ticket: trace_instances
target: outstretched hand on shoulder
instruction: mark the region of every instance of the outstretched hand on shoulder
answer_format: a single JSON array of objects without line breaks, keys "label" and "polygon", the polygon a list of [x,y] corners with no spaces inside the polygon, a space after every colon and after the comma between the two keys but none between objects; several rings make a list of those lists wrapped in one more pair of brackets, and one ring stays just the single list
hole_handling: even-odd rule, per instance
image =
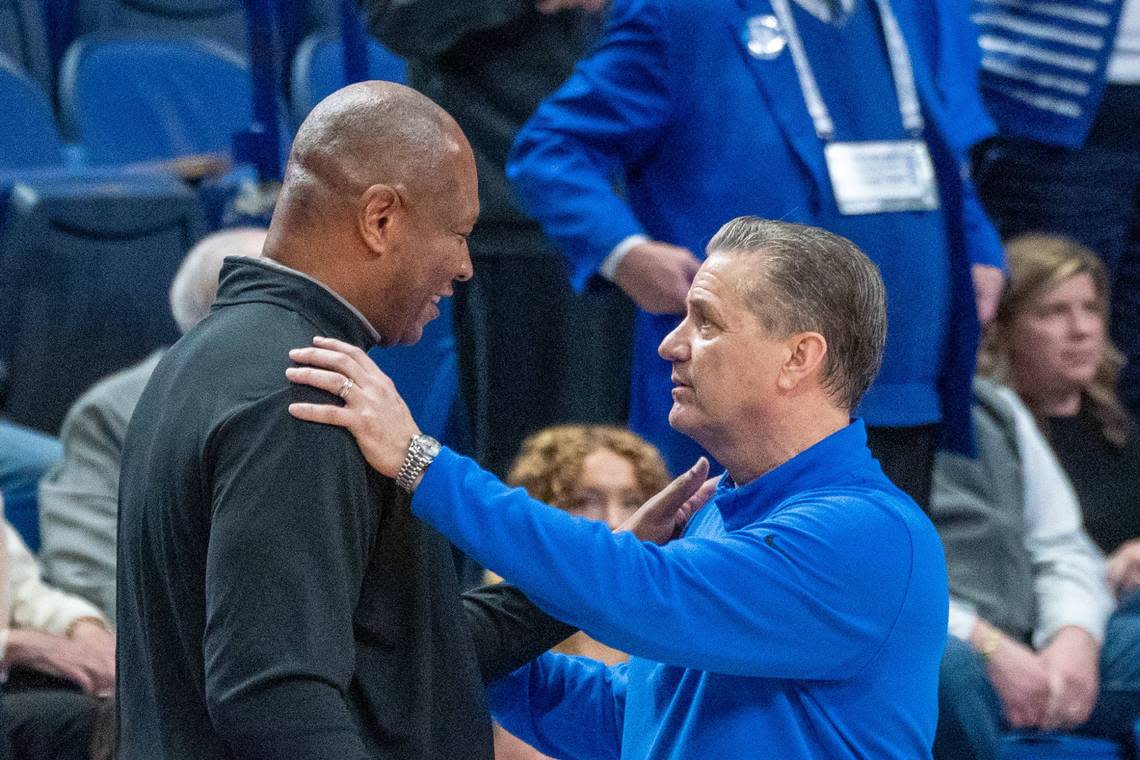
[{"label": "outstretched hand on shoulder", "polygon": [[412,438],[420,432],[406,404],[393,383],[360,348],[335,339],[315,337],[314,346],[290,350],[290,359],[304,366],[287,368],[286,375],[291,382],[312,386],[339,397],[344,401],[343,407],[332,403],[294,403],[289,405],[289,413],[302,420],[343,427],[351,432],[369,464],[384,476],[395,478],[406,456]]}]

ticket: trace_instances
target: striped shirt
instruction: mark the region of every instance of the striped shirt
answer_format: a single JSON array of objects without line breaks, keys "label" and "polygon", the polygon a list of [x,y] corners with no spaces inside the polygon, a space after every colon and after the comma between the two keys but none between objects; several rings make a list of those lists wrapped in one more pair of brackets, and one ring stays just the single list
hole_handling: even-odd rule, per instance
[{"label": "striped shirt", "polygon": [[1071,147],[1082,144],[1102,95],[1108,61],[1112,52],[1123,5],[1136,0],[972,0],[972,19],[978,28],[981,53],[980,81],[985,101],[1003,133]]}]

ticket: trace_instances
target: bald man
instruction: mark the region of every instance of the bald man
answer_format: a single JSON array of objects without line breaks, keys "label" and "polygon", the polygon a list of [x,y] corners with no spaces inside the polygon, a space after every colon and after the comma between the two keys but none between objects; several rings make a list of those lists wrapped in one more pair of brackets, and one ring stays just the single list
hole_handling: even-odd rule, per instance
[{"label": "bald man", "polygon": [[118,561],[118,679],[120,756],[126,760],[319,758],[492,758],[491,732],[481,681],[502,675],[566,634],[565,628],[540,614],[511,588],[460,598],[448,541],[410,516],[406,494],[369,468],[348,433],[292,419],[288,403],[327,395],[299,390],[286,381],[287,350],[325,334],[361,347],[415,342],[454,282],[472,276],[466,241],[478,214],[475,166],[470,147],[454,121],[426,98],[399,85],[371,82],[347,87],[320,103],[298,130],[262,258],[226,260],[214,310],[162,358],[139,402],[127,435],[121,479]]}]

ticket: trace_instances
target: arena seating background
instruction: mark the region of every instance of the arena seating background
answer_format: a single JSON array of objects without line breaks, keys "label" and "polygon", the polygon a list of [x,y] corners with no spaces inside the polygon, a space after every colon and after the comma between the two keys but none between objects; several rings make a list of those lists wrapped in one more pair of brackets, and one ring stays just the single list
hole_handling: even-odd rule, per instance
[{"label": "arena seating background", "polygon": [[[14,421],[55,434],[71,402],[97,379],[136,361],[178,337],[167,306],[166,291],[179,260],[199,237],[224,225],[267,222],[268,208],[255,202],[264,184],[278,179],[292,132],[316,102],[347,82],[368,78],[406,80],[406,64],[366,35],[353,3],[336,0],[259,1],[225,0],[0,0],[0,369],[0,413]],[[454,361],[448,314],[442,315],[419,348],[384,352],[382,364],[409,387],[431,429],[443,435],[454,397]],[[275,112],[277,155],[267,157],[266,102]],[[242,196],[254,197],[254,210],[248,210]]]},{"label": "arena seating background", "polygon": [[[267,221],[268,210],[256,200],[281,169],[292,132],[316,102],[345,83],[367,78],[405,81],[406,64],[366,35],[351,0],[0,0],[0,415],[55,435],[72,400],[99,378],[135,362],[178,337],[167,303],[168,284],[185,252],[201,236],[224,225]],[[400,385],[426,431],[453,442],[462,439],[462,415],[456,414],[455,359],[448,306],[418,346],[387,350],[375,358]],[[1007,742],[1006,760],[1124,757],[1112,743],[1068,736],[1013,734]]]}]

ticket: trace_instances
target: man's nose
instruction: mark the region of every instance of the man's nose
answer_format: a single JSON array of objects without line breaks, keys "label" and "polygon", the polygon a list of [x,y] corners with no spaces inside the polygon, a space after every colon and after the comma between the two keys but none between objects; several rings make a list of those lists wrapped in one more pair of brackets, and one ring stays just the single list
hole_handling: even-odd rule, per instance
[{"label": "man's nose", "polygon": [[684,326],[684,321],[663,338],[658,348],[658,353],[661,358],[669,362],[684,361],[687,357],[686,345],[682,335],[682,329]]}]

